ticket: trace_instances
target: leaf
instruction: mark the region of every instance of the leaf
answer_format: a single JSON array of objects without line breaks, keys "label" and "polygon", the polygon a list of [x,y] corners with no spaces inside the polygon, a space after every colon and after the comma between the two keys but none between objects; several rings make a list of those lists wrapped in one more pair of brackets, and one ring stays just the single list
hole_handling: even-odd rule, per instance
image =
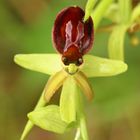
[{"label": "leaf", "polygon": [[80,71],[74,75],[75,80],[76,78],[77,83],[80,87],[86,96],[88,100],[92,100],[93,98],[93,91],[91,86],[86,76],[83,72]]},{"label": "leaf", "polygon": [[29,119],[36,125],[45,130],[51,131],[57,133],[61,134],[65,132],[69,124],[61,120],[59,107],[55,105],[50,105],[45,107],[39,108],[36,110],[28,114]]},{"label": "leaf", "polygon": [[68,75],[64,70],[62,70],[58,72],[51,76],[47,83],[45,87],[45,92],[44,93],[46,101],[49,102],[49,101],[54,94],[63,84],[63,83]]},{"label": "leaf", "polygon": [[81,66],[81,71],[88,77],[98,77],[111,76],[119,74],[125,72],[127,69],[127,64],[122,61],[117,60],[113,60],[105,58],[102,58],[90,55],[85,55],[84,58],[84,63],[82,67]]},{"label": "leaf", "polygon": [[118,60],[122,60],[123,62],[124,58],[124,44],[125,34],[127,30],[127,26],[125,25],[119,25],[115,27],[114,28],[109,38],[108,47],[109,58]]},{"label": "leaf", "polygon": [[60,112],[62,120],[68,123],[75,121],[76,121],[76,99],[77,89],[76,89],[77,87],[76,82],[73,77],[74,76],[69,76],[65,81],[63,85],[62,91],[60,99]]},{"label": "leaf", "polygon": [[60,55],[56,54],[17,54],[19,55],[15,55],[14,60],[17,64],[27,69],[30,69],[31,70],[40,72],[51,75],[61,70],[62,68],[61,64],[62,64]]}]

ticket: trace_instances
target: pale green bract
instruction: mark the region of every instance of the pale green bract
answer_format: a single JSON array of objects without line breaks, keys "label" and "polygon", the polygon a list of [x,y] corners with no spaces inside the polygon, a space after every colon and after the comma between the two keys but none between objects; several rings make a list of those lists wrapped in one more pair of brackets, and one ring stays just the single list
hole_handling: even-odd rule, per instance
[{"label": "pale green bract", "polygon": [[[84,72],[87,77],[98,77],[111,76],[119,74],[126,71],[127,69],[127,64],[121,61],[108,59],[107,58],[103,58],[91,55],[86,55],[83,57],[84,61],[83,65],[78,68],[83,72]],[[15,56],[14,61],[19,65],[25,68],[36,71],[51,75],[54,74],[62,69],[63,69],[63,64],[62,66],[61,58],[59,54],[19,54]]]},{"label": "pale green bract", "polygon": [[33,122],[32,123],[40,127],[45,130],[51,131],[56,133],[60,133],[61,134],[65,132],[69,124],[63,121],[62,120],[60,115],[60,111],[58,106],[54,105],[48,105],[50,106],[42,107],[41,107],[32,112],[28,114],[29,119]]}]

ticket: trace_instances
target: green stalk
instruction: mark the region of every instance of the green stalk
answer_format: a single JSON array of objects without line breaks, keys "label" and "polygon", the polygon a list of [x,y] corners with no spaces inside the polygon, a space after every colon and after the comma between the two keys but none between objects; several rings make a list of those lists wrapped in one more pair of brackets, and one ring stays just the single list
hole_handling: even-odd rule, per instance
[{"label": "green stalk", "polygon": [[82,115],[80,119],[80,125],[77,129],[76,136],[75,134],[75,139],[73,140],[89,140],[89,138],[86,124],[86,120],[84,115]]},{"label": "green stalk", "polygon": [[[27,135],[33,127],[34,125],[29,119],[24,129],[21,137],[20,140],[24,140]],[[46,103],[46,101],[44,99],[44,91],[43,91],[39,100],[38,101],[37,105],[36,105],[34,110],[35,110],[40,107],[43,107]]]},{"label": "green stalk", "polygon": [[88,132],[87,129],[86,122],[85,115],[81,115],[80,122],[80,129],[83,140],[89,140]]},{"label": "green stalk", "polygon": [[83,99],[82,94],[78,86],[77,87],[77,97],[76,98],[77,102],[76,100],[77,106],[76,104],[77,108],[77,116],[79,123],[79,125],[77,129],[76,135],[74,140],[89,140],[88,133],[87,129],[85,116],[84,109],[84,103]]},{"label": "green stalk", "polygon": [[100,22],[104,15],[104,14],[110,5],[113,1],[114,0],[102,0],[97,6],[93,12],[92,11],[91,16],[94,22],[94,29],[96,30],[99,25]]},{"label": "green stalk", "polygon": [[80,128],[77,128],[76,134],[74,140],[82,140],[81,135],[81,133]]}]

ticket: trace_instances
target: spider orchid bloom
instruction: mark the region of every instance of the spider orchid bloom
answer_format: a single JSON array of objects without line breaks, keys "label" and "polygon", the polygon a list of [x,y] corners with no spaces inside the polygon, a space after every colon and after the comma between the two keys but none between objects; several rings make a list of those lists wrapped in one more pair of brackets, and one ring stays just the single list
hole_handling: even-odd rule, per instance
[{"label": "spider orchid bloom", "polygon": [[[88,79],[92,77],[100,77],[111,76],[119,74],[127,70],[127,65],[123,61],[113,60],[108,59],[86,54],[91,48],[93,43],[93,38],[94,34],[93,25],[91,16],[87,21],[83,22],[84,12],[81,8],[77,7],[70,7],[61,11],[56,18],[53,30],[53,42],[55,47],[59,54],[19,54],[14,57],[14,61],[19,65],[23,67],[31,70],[40,72],[51,75],[46,85],[42,95],[34,111],[28,114],[29,120],[22,135],[21,140],[25,139],[24,138],[32,127],[35,124],[46,130],[47,130],[59,133],[63,133],[67,129],[69,124],[77,121],[77,115],[82,120],[82,105],[79,92],[79,88],[84,93],[88,100],[92,100],[93,96],[93,91]],[[60,102],[59,106],[52,105],[44,108],[40,108],[46,105],[45,104],[49,102],[51,98],[61,86],[62,90],[60,98]],[[83,135],[83,139],[88,136]]]}]

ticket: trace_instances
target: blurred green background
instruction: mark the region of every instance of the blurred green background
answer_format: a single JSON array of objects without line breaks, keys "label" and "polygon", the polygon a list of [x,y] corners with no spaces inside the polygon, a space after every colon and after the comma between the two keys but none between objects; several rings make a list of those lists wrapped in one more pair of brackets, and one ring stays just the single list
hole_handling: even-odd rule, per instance
[{"label": "blurred green background", "polygon": [[[52,45],[51,36],[51,31],[56,14],[64,7],[72,5],[77,5],[84,8],[87,0],[58,0],[60,1],[52,0],[0,0],[0,140],[19,140],[21,134],[27,120],[26,114],[31,111],[32,111],[47,81],[48,76],[43,74],[26,70],[14,64],[13,59],[14,55],[18,53],[56,53]],[[94,78],[90,79],[95,91],[95,97],[93,102],[86,105],[86,110],[89,134],[91,140],[140,140],[140,44],[134,47],[131,43],[131,38],[127,35],[125,42],[125,60],[129,67],[128,71],[125,73],[117,76],[105,78]],[[45,131],[35,126],[27,138],[27,140],[72,140],[74,136],[74,132],[68,132],[63,135],[59,135]],[[96,32],[94,47],[90,53],[102,57],[107,57],[107,46],[109,33],[101,32]],[[106,20],[104,19],[101,24],[106,24]],[[140,38],[140,32],[136,33]]]}]

